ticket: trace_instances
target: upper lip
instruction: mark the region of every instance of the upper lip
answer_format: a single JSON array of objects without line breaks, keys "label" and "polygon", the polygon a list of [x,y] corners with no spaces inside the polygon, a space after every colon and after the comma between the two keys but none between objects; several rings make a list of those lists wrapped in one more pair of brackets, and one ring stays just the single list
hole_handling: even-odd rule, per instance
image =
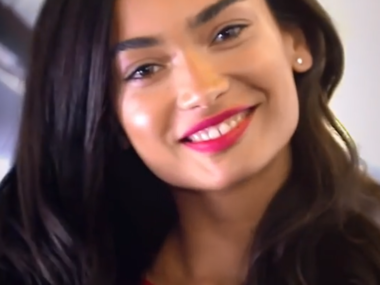
[{"label": "upper lip", "polygon": [[206,119],[196,124],[187,131],[183,135],[180,140],[183,140],[200,131],[210,127],[213,126],[217,125],[221,123],[227,119],[239,113],[250,109],[254,107],[255,106],[246,106],[242,107],[238,107],[226,110],[212,117]]}]

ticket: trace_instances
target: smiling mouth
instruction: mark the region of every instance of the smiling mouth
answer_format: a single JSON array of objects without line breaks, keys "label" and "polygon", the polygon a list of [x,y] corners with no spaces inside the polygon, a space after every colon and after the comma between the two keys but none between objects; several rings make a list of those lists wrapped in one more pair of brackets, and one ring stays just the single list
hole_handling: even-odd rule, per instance
[{"label": "smiling mouth", "polygon": [[215,140],[224,136],[227,135],[234,130],[239,127],[240,123],[252,112],[254,108],[251,108],[232,116],[228,118],[222,122],[216,125],[206,128],[195,133],[190,136],[183,139],[182,142],[193,143],[198,143],[210,141]]},{"label": "smiling mouth", "polygon": [[239,142],[242,137],[249,126],[257,106],[243,110],[230,116],[219,123],[200,130],[186,137],[181,141],[183,145],[197,152],[208,154],[216,154],[225,151]]}]

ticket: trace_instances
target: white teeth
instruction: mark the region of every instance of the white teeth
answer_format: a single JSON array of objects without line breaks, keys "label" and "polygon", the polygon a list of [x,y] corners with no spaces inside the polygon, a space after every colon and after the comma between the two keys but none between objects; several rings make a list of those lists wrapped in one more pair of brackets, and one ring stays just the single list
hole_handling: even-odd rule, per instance
[{"label": "white teeth", "polygon": [[197,142],[202,140],[201,136],[199,135],[201,134],[194,134],[192,137],[192,141]]},{"label": "white teeth", "polygon": [[232,128],[236,127],[238,123],[237,120],[233,120],[229,122],[229,124],[231,127]]},{"label": "white teeth", "polygon": [[220,137],[221,135],[218,129],[214,127],[212,127],[208,129],[208,135],[210,139],[214,139]]},{"label": "white teeth", "polygon": [[224,123],[220,124],[219,128],[219,132],[223,135],[227,133],[231,130],[231,128],[227,122],[222,122]]},{"label": "white teeth", "polygon": [[207,133],[206,132],[202,132],[200,135],[201,139],[201,141],[209,140],[209,137]]},{"label": "white teeth", "polygon": [[226,120],[220,124],[206,129],[198,132],[189,137],[190,140],[194,142],[208,141],[209,140],[215,139],[221,136],[226,134],[237,126],[244,118],[247,114],[247,112],[243,112],[245,113],[240,113]]}]

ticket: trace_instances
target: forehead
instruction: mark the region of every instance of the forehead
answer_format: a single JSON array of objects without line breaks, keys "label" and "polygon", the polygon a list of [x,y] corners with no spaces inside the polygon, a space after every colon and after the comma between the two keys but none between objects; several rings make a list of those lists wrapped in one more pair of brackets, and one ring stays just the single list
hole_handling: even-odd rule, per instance
[{"label": "forehead", "polygon": [[218,3],[224,2],[228,8],[225,10],[230,10],[235,8],[246,9],[253,8],[256,10],[262,8],[263,4],[266,0],[116,0],[114,11],[114,26],[117,27],[119,34],[127,35],[131,36],[138,35],[145,32],[151,34],[160,33],[164,30],[176,28],[183,28],[188,21],[206,8]]}]

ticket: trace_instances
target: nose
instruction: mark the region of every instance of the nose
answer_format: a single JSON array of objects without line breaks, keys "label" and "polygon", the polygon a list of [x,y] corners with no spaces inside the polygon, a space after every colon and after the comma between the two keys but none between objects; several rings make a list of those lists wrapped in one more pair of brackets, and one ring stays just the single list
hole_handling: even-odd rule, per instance
[{"label": "nose", "polygon": [[229,81],[227,77],[218,72],[217,68],[207,56],[201,56],[200,53],[191,52],[183,56],[177,61],[175,75],[175,80],[176,82],[175,87],[177,91],[177,107],[184,110],[199,108],[207,108],[216,103],[216,102],[222,95],[228,91],[229,87]]}]

